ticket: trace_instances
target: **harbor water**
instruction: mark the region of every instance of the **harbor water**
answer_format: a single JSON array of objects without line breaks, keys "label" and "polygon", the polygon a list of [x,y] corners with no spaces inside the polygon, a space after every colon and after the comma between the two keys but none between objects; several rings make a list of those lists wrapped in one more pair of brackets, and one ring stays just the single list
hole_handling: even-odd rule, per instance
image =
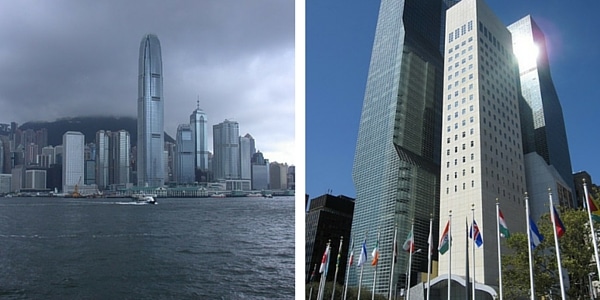
[{"label": "harbor water", "polygon": [[0,298],[5,299],[294,299],[294,197],[254,198],[214,198],[158,199],[158,205],[136,203],[128,199],[106,199],[16,198],[0,198]]}]

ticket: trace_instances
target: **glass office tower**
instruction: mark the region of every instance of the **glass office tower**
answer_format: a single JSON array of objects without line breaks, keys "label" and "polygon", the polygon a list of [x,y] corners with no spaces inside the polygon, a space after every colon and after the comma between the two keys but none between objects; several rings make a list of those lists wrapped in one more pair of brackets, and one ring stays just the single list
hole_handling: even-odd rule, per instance
[{"label": "glass office tower", "polygon": [[240,179],[240,162],[239,139],[239,122],[226,120],[225,121],[216,125],[213,125],[213,144],[214,154],[212,162],[213,162],[214,175],[215,179]]},{"label": "glass office tower", "polygon": [[[576,201],[570,192],[574,191],[574,186],[570,156],[562,108],[552,80],[550,70],[544,34],[529,15],[506,27],[511,32],[514,51],[519,64],[521,91],[523,96],[533,111],[527,116],[533,123],[533,138],[534,150],[545,160],[547,164],[553,166],[560,175],[571,191],[563,193],[557,196],[564,196],[565,200],[560,202],[571,207],[577,207]],[[536,188],[528,184],[528,190]],[[554,186],[551,182],[545,186]],[[555,193],[559,192],[554,188]]]},{"label": "glass office tower", "polygon": [[178,184],[192,184],[195,180],[194,153],[194,146],[193,131],[189,124],[180,124],[177,129],[176,144],[175,166],[176,180]]},{"label": "glass office tower", "polygon": [[208,170],[208,157],[209,155],[207,138],[208,136],[207,120],[207,116],[205,112],[199,107],[199,100],[196,108],[190,116],[190,124],[193,135],[194,140],[195,162],[195,170]]},{"label": "glass office tower", "polygon": [[138,186],[158,187],[163,185],[165,180],[164,171],[164,110],[163,87],[162,64],[160,43],[156,35],[152,34],[146,34],[140,43],[139,62],[138,95],[137,162],[137,170]]},{"label": "glass office tower", "polygon": [[[433,240],[437,239],[438,233],[440,141],[441,137],[441,90],[443,61],[440,53],[442,0],[382,0],[376,30],[360,123],[353,168],[353,179],[357,193],[352,228],[355,255],[359,254],[361,244],[366,237],[369,260],[379,232],[379,247],[380,253],[374,292],[385,295],[389,291],[393,246],[394,225],[398,224],[398,241],[399,249],[407,237],[413,220],[416,248],[427,249],[430,215],[435,217]],[[404,288],[408,252],[400,251],[394,273],[395,289]],[[413,255],[411,282],[416,283],[417,272],[427,272],[427,250]],[[362,287],[372,290],[375,268],[368,263],[363,269]],[[352,286],[358,286],[360,268],[351,268],[348,283]]]}]

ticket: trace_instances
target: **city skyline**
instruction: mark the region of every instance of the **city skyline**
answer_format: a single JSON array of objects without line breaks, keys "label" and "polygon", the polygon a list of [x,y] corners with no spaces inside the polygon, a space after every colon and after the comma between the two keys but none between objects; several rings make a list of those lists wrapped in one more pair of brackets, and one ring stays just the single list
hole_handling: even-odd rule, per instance
[{"label": "city skyline", "polygon": [[[306,193],[312,198],[328,192],[354,197],[356,193],[351,176],[360,116],[379,6],[379,1],[364,3],[347,3],[340,0],[326,3],[307,3],[306,12],[306,52]],[[598,7],[596,3],[585,6],[554,2],[544,4],[514,1],[486,1],[506,27],[530,13],[546,35],[548,47],[551,74],[563,109],[572,164],[573,172],[584,170],[591,174],[592,178],[600,178],[600,165],[592,163],[599,142],[591,139],[591,134],[600,124],[594,114],[600,110],[600,102],[593,100],[599,97],[600,92],[593,88],[597,77],[592,73],[600,64],[587,49],[596,49],[600,44],[592,29],[596,21],[592,14],[593,7]],[[343,122],[330,122],[332,116]]]},{"label": "city skyline", "polygon": [[239,121],[258,141],[264,141],[261,151],[273,160],[294,162],[296,153],[294,146],[294,46],[294,3],[266,0],[242,4],[226,1],[216,3],[180,2],[175,6],[160,2],[97,3],[72,1],[43,2],[39,3],[2,1],[0,37],[7,42],[1,48],[2,58],[0,65],[5,72],[2,78],[0,102],[0,122],[52,121],[64,117],[101,115],[136,116],[138,40],[146,33],[154,33],[160,38],[163,53],[165,114],[165,131],[174,138],[178,125],[187,121],[200,99],[200,106],[209,116],[209,127],[226,119]]}]

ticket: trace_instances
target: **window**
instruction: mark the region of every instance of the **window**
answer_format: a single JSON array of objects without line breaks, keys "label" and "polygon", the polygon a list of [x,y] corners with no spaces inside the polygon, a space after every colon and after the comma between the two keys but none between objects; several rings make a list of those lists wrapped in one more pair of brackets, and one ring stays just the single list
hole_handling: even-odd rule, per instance
[{"label": "window", "polygon": [[453,42],[454,37],[453,32],[450,32],[449,35],[449,42]]}]

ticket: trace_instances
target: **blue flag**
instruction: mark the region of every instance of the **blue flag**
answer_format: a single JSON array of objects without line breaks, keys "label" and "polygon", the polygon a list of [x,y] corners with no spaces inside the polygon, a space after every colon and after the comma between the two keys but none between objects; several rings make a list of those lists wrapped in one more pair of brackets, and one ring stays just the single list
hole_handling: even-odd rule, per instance
[{"label": "blue flag", "polygon": [[482,246],[483,244],[483,240],[482,235],[477,225],[474,219],[473,222],[469,235],[470,239],[474,239],[475,243],[478,248]]},{"label": "blue flag", "polygon": [[536,225],[531,219],[529,219],[530,225],[530,233],[531,245],[530,245],[532,249],[535,249],[544,239],[543,235],[540,234]]}]

